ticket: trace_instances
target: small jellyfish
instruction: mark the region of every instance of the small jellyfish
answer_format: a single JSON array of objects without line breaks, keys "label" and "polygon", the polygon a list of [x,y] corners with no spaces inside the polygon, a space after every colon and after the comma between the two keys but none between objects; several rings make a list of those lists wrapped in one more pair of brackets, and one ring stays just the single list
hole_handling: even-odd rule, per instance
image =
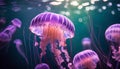
[{"label": "small jellyfish", "polygon": [[21,28],[22,23],[21,20],[17,19],[19,18],[15,18],[11,21],[13,25],[19,28]]},{"label": "small jellyfish", "polygon": [[89,50],[85,50],[81,52],[80,52],[74,56],[73,61],[73,62],[75,69],[95,69],[97,65],[98,61],[99,63],[99,58],[96,52],[92,50],[91,50],[87,49]]},{"label": "small jellyfish", "polygon": [[21,48],[22,42],[20,39],[15,39],[14,42],[15,45],[16,43],[16,48],[17,50],[20,54],[25,60],[28,65],[28,60],[25,55]]},{"label": "small jellyfish", "polygon": [[12,2],[12,11],[17,12],[21,10],[21,9],[20,5],[17,4],[17,2]]},{"label": "small jellyfish", "polygon": [[1,32],[0,33],[0,41],[3,42],[9,42],[11,40],[12,36],[15,32],[18,26],[18,28],[20,28],[22,23],[21,22],[19,19],[16,18],[11,21],[13,25],[6,26],[8,27],[6,28]]},{"label": "small jellyfish", "polygon": [[37,64],[34,69],[49,69],[51,68],[47,65],[49,64],[43,63],[39,64]]},{"label": "small jellyfish", "polygon": [[[51,46],[51,51],[54,55],[57,62],[60,67],[62,68],[61,65],[62,67],[61,63],[65,61],[64,60],[62,56],[61,55],[62,51],[65,55],[66,61],[69,62],[70,60],[69,54],[68,53],[66,48],[65,50],[66,45],[66,41],[68,38],[72,38],[74,37],[74,33],[75,29],[74,24],[66,17],[62,15],[50,12],[45,12],[40,14],[39,13],[36,17],[35,16],[32,20],[29,28],[31,32],[40,37],[41,41],[40,42],[40,47],[42,51],[40,55],[41,56],[40,58],[46,54],[46,47],[49,43]],[[62,49],[59,49],[60,48]]]},{"label": "small jellyfish", "polygon": [[90,49],[91,47],[91,39],[87,37],[86,37],[82,39],[82,44],[85,49]]}]

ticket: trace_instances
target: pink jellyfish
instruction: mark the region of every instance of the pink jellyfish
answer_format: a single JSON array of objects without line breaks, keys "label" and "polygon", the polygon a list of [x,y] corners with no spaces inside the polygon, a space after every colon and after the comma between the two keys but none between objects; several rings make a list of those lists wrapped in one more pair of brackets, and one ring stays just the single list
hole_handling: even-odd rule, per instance
[{"label": "pink jellyfish", "polygon": [[[42,56],[46,54],[46,47],[50,42],[51,46],[51,51],[54,55],[57,62],[60,67],[62,68],[61,65],[62,67],[61,63],[65,61],[64,60],[61,55],[62,51],[65,55],[66,60],[67,62],[71,61],[69,60],[70,58],[68,53],[66,49],[64,48],[67,46],[66,43],[66,39],[71,38],[75,37],[74,36],[74,33],[75,29],[74,24],[66,17],[62,15],[50,12],[46,12],[39,14],[35,17],[32,20],[29,28],[31,32],[40,37],[41,41],[40,42],[40,47],[42,51],[40,55],[42,59]],[[61,49],[60,51],[58,47],[61,47]]]},{"label": "pink jellyfish", "polygon": [[28,61],[28,60],[21,48],[22,42],[20,39],[15,39],[14,42],[15,45],[16,43],[16,48],[17,50],[20,54],[25,60],[27,64],[29,64]]},{"label": "pink jellyfish", "polygon": [[86,37],[82,39],[82,42],[83,48],[88,49],[92,48],[91,47],[91,39],[87,37]]},{"label": "pink jellyfish", "polygon": [[95,69],[97,65],[98,61],[99,63],[99,58],[96,52],[92,50],[88,50],[90,49],[86,50],[85,50],[76,54],[73,59],[73,62],[75,69]]},{"label": "pink jellyfish", "polygon": [[10,25],[1,32],[0,33],[0,41],[3,42],[9,42],[11,40],[12,36],[15,32],[18,26],[18,28],[20,28],[22,23],[21,22],[19,19],[16,18],[11,21],[13,25]]},{"label": "pink jellyfish", "polygon": [[[112,55],[113,59],[114,59],[120,62],[120,24],[114,24],[112,25],[106,29],[105,34],[106,39],[109,41],[110,41],[111,45],[111,48],[113,56]],[[116,46],[116,47],[115,48],[115,46]],[[119,55],[118,56],[118,54],[119,54]]]},{"label": "pink jellyfish", "polygon": [[49,64],[43,63],[39,64],[37,64],[34,69],[49,69],[51,68],[47,65]]},{"label": "pink jellyfish", "polygon": [[112,58],[118,62],[117,67],[116,65],[116,69],[117,69],[118,65],[120,61],[120,24],[114,24],[110,26],[106,29],[105,34],[105,38],[108,39],[106,40],[110,42],[111,46],[110,49],[111,47],[112,54]]}]

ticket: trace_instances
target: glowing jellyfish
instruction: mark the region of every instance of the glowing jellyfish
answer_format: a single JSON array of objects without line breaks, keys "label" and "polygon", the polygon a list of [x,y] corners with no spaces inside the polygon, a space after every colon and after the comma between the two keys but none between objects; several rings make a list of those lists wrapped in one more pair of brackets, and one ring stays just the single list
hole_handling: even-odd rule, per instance
[{"label": "glowing jellyfish", "polygon": [[19,19],[16,18],[11,21],[13,25],[10,25],[1,32],[0,33],[0,41],[3,42],[9,42],[11,40],[12,36],[15,32],[18,26],[18,28],[20,28],[22,23],[21,22]]},{"label": "glowing jellyfish", "polygon": [[105,34],[105,36],[108,41],[115,42],[119,44],[120,44],[120,24],[114,24],[110,26],[106,29]]},{"label": "glowing jellyfish", "polygon": [[86,37],[82,39],[82,45],[83,45],[85,49],[90,49],[91,43],[91,39],[87,37]]},{"label": "glowing jellyfish", "polygon": [[74,56],[73,61],[73,62],[75,69],[95,69],[97,65],[98,61],[99,63],[99,58],[97,54],[97,53],[92,50],[87,49],[89,50],[85,50],[81,52],[80,52]]},{"label": "glowing jellyfish", "polygon": [[[75,37],[74,36],[74,33],[75,29],[74,24],[66,17],[62,15],[50,12],[45,12],[40,14],[39,13],[36,17],[35,16],[32,20],[29,28],[31,32],[40,37],[41,41],[40,43],[40,47],[42,51],[41,53],[41,57],[46,54],[46,47],[50,42],[51,46],[51,50],[54,55],[57,62],[60,67],[61,65],[61,63],[64,62],[63,57],[62,59],[61,53],[62,51],[65,55],[66,60],[67,62],[71,61],[68,59],[70,58],[68,53],[66,49],[65,50],[66,44],[66,39],[71,38]],[[62,50],[59,50],[58,47],[61,47]],[[60,46],[57,46],[58,45]]]},{"label": "glowing jellyfish", "polygon": [[[119,50],[120,46],[120,24],[114,24],[110,26],[106,29],[105,34],[105,36],[108,41],[110,41],[111,45],[112,52],[113,56],[112,55],[113,59],[114,59],[118,61],[120,61],[120,48]],[[116,46],[116,47],[115,48],[115,46]],[[116,56],[116,54],[117,54],[117,55]],[[118,54],[119,54],[119,55],[118,56]]]},{"label": "glowing jellyfish", "polygon": [[39,64],[37,64],[34,69],[49,69],[51,68],[47,65],[49,64],[43,63]]},{"label": "glowing jellyfish", "polygon": [[15,41],[14,39],[14,44],[16,44],[16,48],[17,50],[20,54],[25,60],[28,65],[28,61],[24,53],[21,48],[22,42],[20,39],[16,39]]}]

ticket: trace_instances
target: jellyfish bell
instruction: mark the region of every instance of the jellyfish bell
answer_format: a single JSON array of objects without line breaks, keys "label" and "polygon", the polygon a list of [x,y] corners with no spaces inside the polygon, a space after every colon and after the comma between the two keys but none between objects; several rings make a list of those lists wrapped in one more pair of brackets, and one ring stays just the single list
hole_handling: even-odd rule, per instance
[{"label": "jellyfish bell", "polygon": [[21,20],[17,19],[19,18],[15,18],[11,21],[13,25],[19,28],[20,28],[22,23]]},{"label": "jellyfish bell", "polygon": [[106,29],[105,34],[105,38],[109,41],[114,42],[120,44],[120,24],[114,24],[110,26]]},{"label": "jellyfish bell", "polygon": [[22,41],[20,39],[16,39],[15,41],[14,39],[14,43],[17,45],[22,45]]},{"label": "jellyfish bell", "polygon": [[90,45],[91,43],[91,42],[90,38],[86,37],[82,39],[82,45],[87,46],[85,45]]},{"label": "jellyfish bell", "polygon": [[91,39],[87,37],[86,37],[82,39],[82,42],[81,42],[84,48],[90,49],[91,43]]},{"label": "jellyfish bell", "polygon": [[[74,36],[74,33],[75,29],[74,25],[71,20],[70,20],[66,17],[62,15],[50,12],[45,12],[40,14],[39,14],[35,17],[32,19],[31,23],[29,28],[31,32],[40,37],[41,40],[40,45],[41,51],[42,49],[41,56],[42,56],[46,54],[46,47],[50,42],[51,46],[51,50],[52,52],[56,57],[57,58],[56,61],[58,61],[58,65],[60,61],[60,65],[61,63],[62,57],[60,56],[61,52],[61,50],[60,52],[58,48],[57,50],[57,44],[56,44],[58,40],[58,43],[59,47],[65,47],[66,45],[66,39],[71,38],[75,37]],[[68,53],[66,53],[68,51],[64,51],[66,55],[67,55],[66,58],[66,59],[70,58],[68,55]]]},{"label": "jellyfish bell", "polygon": [[[74,26],[72,22],[66,17],[62,15],[54,13],[49,12],[46,12],[39,14],[34,18],[32,19],[31,24],[29,28],[33,34],[34,32],[35,35],[42,36],[43,36],[44,32],[44,30],[48,30],[49,27],[49,31],[50,30],[54,29],[54,26],[57,30],[57,31],[55,30],[52,32],[54,33],[58,31],[59,30],[61,32],[58,34],[63,33],[64,34],[63,37],[68,38],[73,38],[74,36],[75,27]],[[45,28],[46,29],[43,28],[44,26]]]},{"label": "jellyfish bell", "polygon": [[34,69],[50,69],[49,65],[45,63],[40,63],[42,64],[37,64]]},{"label": "jellyfish bell", "polygon": [[98,61],[99,63],[99,58],[96,52],[92,50],[88,50],[90,49],[86,50],[85,50],[76,54],[73,59],[73,62],[75,69],[95,69],[97,65]]}]

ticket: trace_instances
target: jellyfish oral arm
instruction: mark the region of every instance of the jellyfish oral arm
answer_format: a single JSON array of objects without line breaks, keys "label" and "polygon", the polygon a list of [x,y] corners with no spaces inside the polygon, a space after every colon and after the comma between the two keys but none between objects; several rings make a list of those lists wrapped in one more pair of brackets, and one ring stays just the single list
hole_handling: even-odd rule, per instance
[{"label": "jellyfish oral arm", "polygon": [[120,46],[118,47],[118,51],[116,50],[114,46],[111,46],[113,56],[112,54],[112,58],[119,62],[120,62]]},{"label": "jellyfish oral arm", "polygon": [[41,39],[40,46],[41,51],[40,58],[41,59],[42,59],[42,55],[43,57],[46,53],[46,47],[48,43],[48,40],[46,39]]},{"label": "jellyfish oral arm", "polygon": [[60,66],[62,66],[61,63],[65,61],[64,60],[61,56],[61,52],[58,48],[57,50],[57,46],[56,43],[51,43],[51,50],[55,57],[55,59],[60,67],[60,68],[64,68]]},{"label": "jellyfish oral arm", "polygon": [[67,50],[64,49],[64,47],[61,47],[61,51],[65,54],[66,61],[69,62],[70,61],[70,57],[67,51]]}]

